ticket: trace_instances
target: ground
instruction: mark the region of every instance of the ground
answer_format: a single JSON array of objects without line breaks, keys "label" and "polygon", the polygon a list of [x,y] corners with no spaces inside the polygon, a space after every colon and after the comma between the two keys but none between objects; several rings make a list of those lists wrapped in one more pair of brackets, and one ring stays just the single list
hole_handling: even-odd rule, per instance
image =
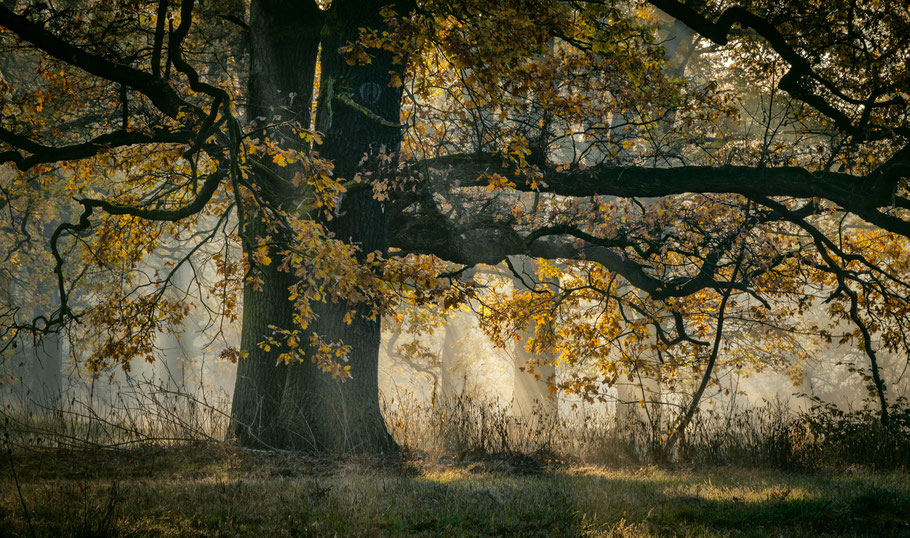
[{"label": "ground", "polygon": [[0,477],[0,536],[25,536],[157,536],[438,535],[733,535],[737,536],[910,535],[910,476],[905,472],[878,473],[862,468],[811,474],[731,467],[650,466],[641,468],[612,468],[540,459],[492,457],[457,459],[414,455],[392,460],[320,459],[297,454],[248,451],[225,445],[201,445],[123,450],[70,451],[54,449],[4,452]]}]

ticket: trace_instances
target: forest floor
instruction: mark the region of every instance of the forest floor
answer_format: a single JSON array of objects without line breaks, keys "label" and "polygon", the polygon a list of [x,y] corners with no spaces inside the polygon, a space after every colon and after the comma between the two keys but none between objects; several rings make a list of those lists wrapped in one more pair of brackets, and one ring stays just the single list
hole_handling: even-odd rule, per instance
[{"label": "forest floor", "polygon": [[812,536],[827,535],[910,535],[910,476],[905,472],[879,473],[860,468],[826,473],[803,474],[753,468],[664,466],[612,468],[524,458],[464,458],[459,460],[416,456],[391,460],[317,459],[292,453],[271,453],[243,450],[223,444],[108,451],[18,450],[0,455],[0,536],[142,536],[425,535],[599,535],[615,536],[680,535]]}]

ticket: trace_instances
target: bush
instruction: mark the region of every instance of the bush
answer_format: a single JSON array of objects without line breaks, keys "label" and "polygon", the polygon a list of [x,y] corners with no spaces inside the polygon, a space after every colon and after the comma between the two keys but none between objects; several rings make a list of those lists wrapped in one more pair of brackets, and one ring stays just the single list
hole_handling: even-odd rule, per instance
[{"label": "bush", "polygon": [[797,419],[797,423],[802,427],[803,435],[802,443],[799,447],[803,466],[811,468],[822,467],[860,465],[876,468],[905,468],[910,461],[910,407],[906,398],[900,397],[888,407],[889,420],[887,424],[882,423],[880,410],[873,410],[868,407],[848,413],[833,405],[819,401]]}]

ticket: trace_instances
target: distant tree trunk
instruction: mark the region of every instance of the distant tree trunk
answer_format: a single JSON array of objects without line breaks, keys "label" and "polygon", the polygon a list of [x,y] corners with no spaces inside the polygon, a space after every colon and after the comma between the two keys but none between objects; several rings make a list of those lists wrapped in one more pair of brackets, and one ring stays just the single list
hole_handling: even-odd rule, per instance
[{"label": "distant tree trunk", "polygon": [[32,346],[27,347],[25,353],[28,363],[30,400],[44,410],[53,410],[61,397],[62,391],[63,341],[61,333],[55,332],[44,336]]},{"label": "distant tree trunk", "polygon": [[[687,65],[695,49],[695,40],[696,32],[678,19],[674,19],[673,23],[668,30],[664,47],[664,57],[666,61],[664,71],[667,76],[677,78],[684,76]],[[694,8],[704,5],[704,0],[690,0],[689,4]]]},{"label": "distant tree trunk", "polygon": [[[163,331],[158,338],[158,345],[163,353],[160,377],[166,391],[181,392],[185,390],[186,380],[186,369],[190,362],[195,356],[195,332],[186,325],[192,322],[192,314],[184,322],[183,326],[170,328],[175,332]],[[171,280],[172,291],[178,301],[182,301],[192,280],[191,267],[185,262],[175,273]]]},{"label": "distant tree trunk", "polygon": [[[665,33],[663,73],[670,78],[680,78],[684,76],[689,61],[695,49],[695,40],[696,32],[680,21],[675,19]],[[632,140],[639,136],[635,118],[631,114],[621,113],[614,115],[611,120],[610,130],[616,137],[616,154],[620,162],[629,162],[632,152],[623,144],[623,140]],[[667,133],[671,128],[677,115],[673,112],[665,120],[657,122],[656,126],[648,128],[654,128],[656,133],[650,137],[659,144],[663,144]],[[679,150],[679,142],[674,141],[670,146],[664,147],[662,152],[656,152],[652,158],[655,166],[662,165],[661,155],[676,155]],[[694,8],[704,5],[704,0],[689,0],[689,4]],[[628,133],[624,133],[623,125],[627,129],[632,128]]]},{"label": "distant tree trunk", "polygon": [[[533,321],[520,333],[521,340],[515,342],[512,349],[513,367],[513,389],[512,408],[514,413],[524,419],[552,423],[557,420],[558,406],[556,399],[550,395],[549,387],[555,376],[552,354],[531,351],[527,349],[528,340],[535,337],[536,329]],[[511,263],[516,270],[523,274],[524,278],[513,277],[512,281],[515,289],[527,289],[528,285],[536,286],[545,284],[537,282],[538,261],[525,257],[512,257]]]},{"label": "distant tree trunk", "polygon": [[[660,429],[661,413],[660,405],[652,402],[660,400],[660,383],[655,379],[632,372],[632,382],[623,382],[616,387],[617,399],[614,409],[614,416],[617,421],[623,424],[639,423],[646,424],[655,431]],[[683,77],[691,57],[695,49],[695,32],[681,21],[675,19],[667,31],[664,52],[664,73],[671,78]],[[661,140],[672,125],[675,114],[667,121],[659,122],[655,129],[657,139]],[[611,130],[617,130],[622,124],[633,123],[633,119],[617,113],[611,120]],[[629,158],[630,151],[623,146],[619,140],[617,150],[621,161]],[[704,5],[704,0],[693,0],[689,3],[695,8]],[[659,164],[660,152],[655,152],[654,159],[655,165]],[[674,146],[666,150],[666,154],[674,154],[677,150]],[[656,198],[640,198],[644,202],[656,200]]]},{"label": "distant tree trunk", "polygon": [[[63,378],[62,371],[64,359],[63,347],[64,343],[64,334],[61,330],[42,335],[39,340],[34,340],[32,334],[26,334],[20,341],[22,345],[17,355],[22,356],[23,367],[21,379],[28,396],[29,402],[35,404],[43,410],[53,410],[61,398],[63,387]],[[37,287],[37,294],[51,297],[51,304],[56,307],[60,304],[59,293],[57,289],[45,283],[39,283]],[[14,357],[14,362],[18,359]]]},{"label": "distant tree trunk", "polygon": [[465,378],[463,365],[464,359],[464,339],[470,327],[471,315],[459,309],[452,309],[449,314],[444,330],[444,335],[441,348],[440,373],[440,398],[438,404],[445,406],[451,405],[465,392]]},{"label": "distant tree trunk", "polygon": [[[513,348],[513,375],[514,373],[512,407],[516,415],[528,420],[532,419],[544,422],[552,422],[556,420],[558,407],[556,399],[549,392],[549,384],[555,376],[555,368],[552,364],[552,356],[546,356],[542,358],[537,354],[529,353],[525,347],[526,339],[533,336],[533,330],[528,330],[522,336],[522,341],[516,342]],[[533,364],[533,375],[529,370],[529,364]]]},{"label": "distant tree trunk", "polygon": [[[659,358],[655,352],[649,352],[634,358],[639,362],[631,367],[631,371],[622,377],[616,386],[617,396],[614,417],[621,427],[628,426],[646,425],[650,430],[649,435],[653,437],[662,431],[661,426],[663,418],[663,412],[662,389],[660,379],[653,376],[648,370],[659,364]],[[651,332],[645,344],[652,345],[656,343],[656,328],[650,327]]]}]

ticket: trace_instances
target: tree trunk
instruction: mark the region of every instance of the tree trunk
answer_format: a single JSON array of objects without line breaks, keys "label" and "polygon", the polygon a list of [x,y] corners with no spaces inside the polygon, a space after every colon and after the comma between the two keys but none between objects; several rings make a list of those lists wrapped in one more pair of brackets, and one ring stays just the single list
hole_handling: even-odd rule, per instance
[{"label": "tree trunk", "polygon": [[[270,326],[291,327],[293,309],[288,297],[288,289],[294,282],[288,273],[278,272],[274,264],[264,268],[260,274],[262,281],[261,288],[256,290],[249,284],[244,285],[243,300],[243,314],[241,334],[241,349],[247,356],[239,358],[231,411],[231,431],[241,445],[255,447],[278,447],[280,443],[276,421],[287,369],[285,365],[277,362],[279,352],[276,348],[266,352],[259,345],[271,332]],[[249,226],[250,230],[256,230],[259,226]]]},{"label": "tree trunk", "polygon": [[[555,375],[555,368],[552,364],[552,357],[547,356],[542,359],[535,353],[528,352],[525,346],[528,338],[534,336],[534,329],[529,327],[522,335],[522,341],[516,342],[513,348],[513,372],[514,376],[512,406],[513,412],[535,426],[539,423],[548,424],[555,424],[557,417],[557,402],[555,397],[550,397],[548,381],[552,380]],[[533,366],[533,374],[528,371],[529,364]]]},{"label": "tree trunk", "polygon": [[335,380],[311,362],[294,363],[289,368],[280,413],[280,420],[284,436],[283,443],[285,447],[339,453],[372,453],[393,451],[396,445],[387,431],[380,412],[378,396],[378,357],[379,323],[362,318],[347,325],[342,320],[350,305],[341,302],[317,304],[318,319],[311,325],[311,329],[327,341],[342,341],[352,348],[347,360],[353,377],[343,381]]},{"label": "tree trunk", "polygon": [[[396,445],[387,431],[380,412],[378,394],[378,367],[381,316],[372,314],[370,304],[353,305],[342,299],[314,305],[316,319],[309,328],[327,342],[341,342],[351,346],[348,362],[352,378],[343,382],[335,381],[310,361],[290,365],[281,406],[281,422],[287,446],[336,452],[376,453],[394,450]],[[400,118],[401,87],[391,87],[392,72],[402,73],[404,66],[393,62],[391,52],[375,51],[369,65],[351,64],[339,48],[358,39],[360,28],[381,29],[385,26],[378,12],[385,2],[335,1],[328,13],[322,36],[322,76],[316,127],[326,136],[319,153],[335,163],[335,177],[349,180],[367,172],[379,173],[391,163],[382,163],[382,154],[398,154],[401,139]],[[387,253],[386,220],[381,203],[374,198],[369,177],[363,176],[366,181],[344,195],[336,217],[325,224],[338,239],[356,245],[361,259],[371,252]],[[358,313],[350,324],[344,323],[345,314],[352,309]]]},{"label": "tree trunk", "polygon": [[[549,425],[556,423],[558,411],[557,399],[550,397],[549,386],[556,376],[552,353],[541,354],[527,349],[528,340],[535,337],[535,323],[532,319],[521,333],[521,340],[513,344],[513,392],[512,405],[513,413],[535,426],[540,424]],[[538,282],[537,274],[539,267],[538,261],[532,258],[515,256],[510,259],[512,265],[523,277],[513,276],[512,281],[514,288],[527,290],[529,285],[535,288],[558,284],[558,282]],[[533,373],[529,372],[529,367],[533,367]]]},{"label": "tree trunk", "polygon": [[[242,231],[245,252],[249,257],[261,237],[274,245],[271,264],[251,266],[251,273],[261,281],[257,287],[249,283],[244,285],[241,349],[246,355],[239,359],[231,415],[231,432],[243,446],[278,446],[281,442],[277,420],[287,368],[277,362],[279,349],[267,351],[259,346],[275,327],[289,329],[293,327],[293,311],[288,289],[295,281],[291,274],[278,269],[278,254],[288,242],[288,230],[269,230],[262,211],[244,211],[245,225]],[[268,124],[277,120],[304,130],[310,126],[310,113],[322,15],[315,3],[268,0],[254,0],[250,7],[249,37],[251,62],[248,95],[247,120],[256,124]],[[269,163],[263,163],[272,173],[257,172],[250,179],[258,190],[259,197],[275,210],[293,203],[297,200],[289,182],[295,171],[294,167],[280,168]],[[289,126],[264,133],[285,148],[308,149]],[[285,182],[277,181],[275,177],[284,177]]]},{"label": "tree trunk", "polygon": [[31,399],[43,411],[54,411],[62,393],[63,340],[61,332],[53,332],[44,336],[31,347],[27,348],[29,357],[28,362],[31,380],[30,385]]},{"label": "tree trunk", "polygon": [[[182,326],[169,328],[177,332],[161,331],[158,336],[158,344],[163,354],[159,377],[161,384],[167,391],[181,393],[186,389],[186,370],[196,354],[195,343],[196,333],[189,325],[194,320],[191,312],[184,322]],[[192,283],[192,270],[189,263],[184,263],[177,270],[171,280],[172,294],[179,300],[185,297],[187,289]],[[171,269],[163,265],[163,272]]]},{"label": "tree trunk", "polygon": [[465,378],[466,374],[464,366],[465,354],[463,342],[466,332],[471,329],[471,315],[459,309],[452,309],[449,314],[444,330],[444,335],[440,357],[440,397],[439,404],[445,408],[452,405],[465,393]]},{"label": "tree trunk", "polygon": [[[21,354],[24,367],[21,378],[29,404],[35,404],[42,413],[54,411],[62,395],[63,385],[63,376],[62,371],[64,359],[63,347],[64,341],[64,334],[61,330],[42,335],[37,341],[33,340],[31,335],[27,335],[19,341],[23,344],[17,355]],[[51,296],[51,304],[60,305],[59,292],[55,289],[51,289],[44,283],[38,283],[38,294],[46,294]],[[18,359],[14,355],[13,361],[14,365]]]}]

